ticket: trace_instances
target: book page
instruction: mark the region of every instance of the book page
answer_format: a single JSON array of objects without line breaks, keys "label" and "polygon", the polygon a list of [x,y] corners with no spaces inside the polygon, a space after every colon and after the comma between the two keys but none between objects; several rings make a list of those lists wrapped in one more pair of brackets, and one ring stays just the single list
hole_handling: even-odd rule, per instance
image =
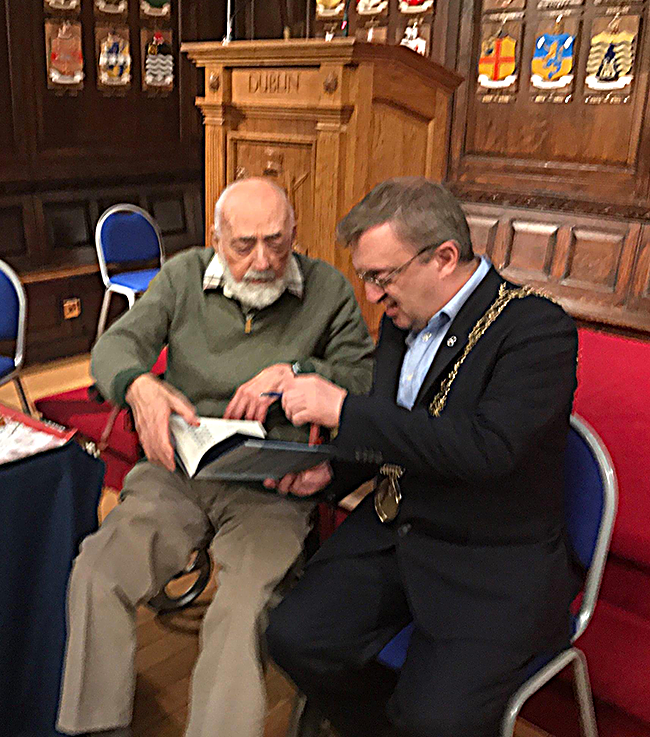
[{"label": "book page", "polygon": [[186,473],[192,478],[203,456],[209,449],[237,433],[259,438],[264,438],[267,434],[261,422],[242,420],[233,420],[218,418],[200,417],[200,425],[196,427],[188,425],[179,415],[174,414],[170,418],[170,430],[175,442],[176,452],[184,465]]}]

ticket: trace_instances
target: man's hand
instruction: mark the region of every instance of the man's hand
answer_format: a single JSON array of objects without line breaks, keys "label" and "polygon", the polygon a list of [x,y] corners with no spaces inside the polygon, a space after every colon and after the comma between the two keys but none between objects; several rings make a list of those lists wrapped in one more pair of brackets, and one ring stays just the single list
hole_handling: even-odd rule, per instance
[{"label": "man's hand", "polygon": [[290,493],[296,496],[307,497],[319,492],[329,484],[332,478],[332,472],[329,462],[323,462],[317,466],[302,472],[295,474],[287,474],[281,480],[267,479],[264,482],[264,487],[271,489],[276,489],[282,495]]},{"label": "man's hand", "polygon": [[259,395],[266,392],[283,392],[288,385],[295,379],[289,363],[286,364],[275,364],[263,370],[250,380],[239,387],[228,404],[224,415],[225,419],[237,419],[256,420],[264,423],[269,406],[276,400],[272,397],[264,397]]},{"label": "man's hand", "polygon": [[347,394],[346,390],[316,375],[298,376],[283,392],[282,405],[288,419],[296,426],[312,423],[328,428],[335,428],[339,423],[340,415],[343,402]]},{"label": "man's hand", "polygon": [[132,408],[139,439],[148,460],[171,471],[175,469],[174,453],[169,434],[169,419],[172,412],[177,413],[191,425],[199,426],[199,420],[194,407],[183,394],[167,383],[148,373],[140,376],[133,381],[126,392],[126,401]]}]

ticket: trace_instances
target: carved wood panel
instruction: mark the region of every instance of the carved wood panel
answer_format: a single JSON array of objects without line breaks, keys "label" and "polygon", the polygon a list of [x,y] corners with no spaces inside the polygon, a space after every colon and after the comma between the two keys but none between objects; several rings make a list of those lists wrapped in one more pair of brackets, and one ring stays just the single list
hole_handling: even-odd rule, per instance
[{"label": "carved wood panel", "polygon": [[[616,6],[594,0],[573,3],[560,0],[528,0],[517,7],[508,2],[506,12],[490,13],[491,5],[475,0],[462,0],[456,18],[458,37],[454,66],[467,80],[455,97],[449,178],[468,192],[468,198],[494,196],[498,202],[500,196],[553,194],[559,198],[611,207],[642,206],[650,201],[650,118],[648,114],[648,69],[650,53],[647,30],[648,3],[644,0],[632,5]],[[613,21],[617,11],[621,14],[620,23],[634,25],[633,18],[641,17],[641,28],[635,40],[635,59],[631,92],[615,100],[621,104],[593,104],[597,98],[586,84],[586,68],[593,36]],[[548,102],[552,94],[535,95],[532,80],[531,62],[541,28],[563,31],[562,22],[575,34],[573,53],[573,86],[560,103]],[[516,38],[516,85],[505,95],[497,89],[491,97],[479,95],[478,68],[485,28],[490,20],[500,34]],[[509,100],[499,105],[500,98]]]},{"label": "carved wood panel", "polygon": [[547,213],[464,203],[476,252],[487,252],[497,269],[507,278],[517,283],[530,283],[541,287],[559,299],[574,316],[584,320],[621,326],[650,332],[650,226],[643,227],[637,222],[600,219],[565,213]]},{"label": "carved wood panel", "polygon": [[[372,157],[369,163],[369,188],[399,172],[405,175],[425,175],[427,166],[427,152],[428,120],[417,117],[411,113],[407,114],[398,108],[386,103],[376,102],[373,108],[371,131],[371,151],[382,151],[382,157]],[[412,152],[421,152],[415,157]]]},{"label": "carved wood panel", "polygon": [[228,134],[227,169],[228,183],[245,176],[268,176],[285,189],[294,208],[297,228],[297,246],[301,252],[314,255],[314,179],[316,148],[316,137],[289,134],[237,133]]}]

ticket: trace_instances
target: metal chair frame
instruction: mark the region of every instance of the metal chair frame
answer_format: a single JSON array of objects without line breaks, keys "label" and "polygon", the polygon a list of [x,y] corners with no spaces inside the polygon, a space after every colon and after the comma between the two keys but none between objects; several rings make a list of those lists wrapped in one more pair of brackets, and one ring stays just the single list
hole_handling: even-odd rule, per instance
[{"label": "metal chair frame", "polygon": [[[611,538],[617,508],[617,482],[610,455],[595,431],[580,417],[572,415],[570,419],[571,428],[586,444],[597,465],[601,483],[603,503],[596,541],[586,576],[580,608],[574,619],[574,633],[571,638],[572,644],[584,632],[594,612]],[[555,656],[530,677],[511,697],[503,717],[500,737],[513,737],[516,720],[525,701],[568,665],[572,665],[574,673],[574,689],[579,709],[580,724],[583,737],[597,737],[598,733],[586,660],[584,652],[572,645]],[[323,717],[313,704],[302,694],[298,693],[295,699],[286,737],[318,737]]]},{"label": "metal chair frame", "polygon": [[[617,481],[610,455],[595,431],[580,417],[571,415],[571,427],[587,445],[597,463],[602,487],[603,507],[596,543],[588,569],[579,610],[574,619],[575,629],[571,639],[573,644],[586,629],[595,609],[610,542],[617,508]],[[597,737],[598,733],[585,654],[575,646],[571,646],[554,657],[523,684],[510,699],[503,718],[501,737],[513,737],[516,719],[526,700],[568,665],[573,665],[574,690],[578,706],[582,734],[586,737]]]},{"label": "metal chair frame", "polygon": [[28,414],[33,414],[20,375],[24,359],[24,350],[26,329],[27,303],[25,290],[19,278],[12,268],[5,262],[0,259],[0,271],[6,276],[13,287],[18,301],[18,319],[14,335],[5,337],[15,339],[14,369],[0,378],[0,386],[10,381],[14,382],[21,405],[23,411]]},{"label": "metal chair frame", "polygon": [[105,287],[105,291],[100,312],[96,337],[97,340],[104,331],[108,314],[111,298],[113,293],[121,294],[127,298],[129,310],[134,305],[136,296],[143,293],[113,282],[109,273],[102,242],[102,229],[107,219],[117,212],[132,212],[140,215],[154,228],[158,241],[161,267],[165,261],[164,246],[160,229],[153,217],[145,210],[135,205],[128,203],[120,203],[110,207],[102,214],[95,228],[95,242],[101,277]]}]

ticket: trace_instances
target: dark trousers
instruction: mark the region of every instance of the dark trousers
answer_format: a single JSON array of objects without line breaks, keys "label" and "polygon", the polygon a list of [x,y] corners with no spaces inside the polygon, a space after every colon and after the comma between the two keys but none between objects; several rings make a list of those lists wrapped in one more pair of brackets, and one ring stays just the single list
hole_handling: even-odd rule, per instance
[{"label": "dark trousers", "polygon": [[413,618],[401,579],[395,548],[358,556],[316,560],[309,564],[297,585],[271,614],[267,637],[270,653],[275,661],[319,708],[344,737],[384,737],[402,735],[422,737],[497,737],[506,702],[526,677],[526,666],[532,655],[500,643],[473,639],[439,639],[419,625],[417,619],[404,666],[399,674],[382,667],[373,659],[383,646]]}]

